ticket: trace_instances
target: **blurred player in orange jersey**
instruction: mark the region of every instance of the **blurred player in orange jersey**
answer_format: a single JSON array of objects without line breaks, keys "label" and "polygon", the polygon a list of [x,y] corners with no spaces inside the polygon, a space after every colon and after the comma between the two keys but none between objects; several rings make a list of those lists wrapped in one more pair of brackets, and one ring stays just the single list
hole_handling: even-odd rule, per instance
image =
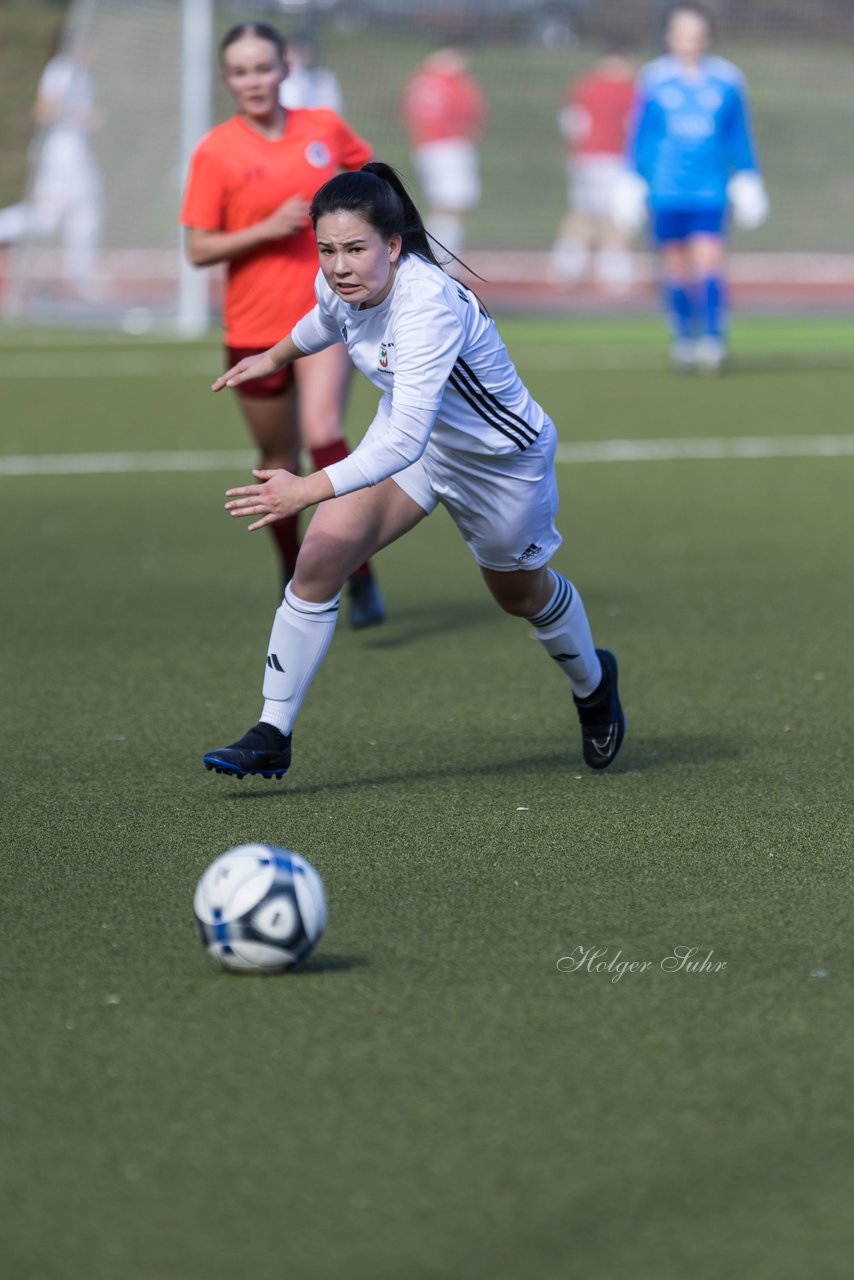
[{"label": "blurred player in orange jersey", "polygon": [[606,288],[617,291],[627,288],[632,282],[632,262],[626,233],[614,223],[611,214],[615,186],[626,169],[625,150],[635,91],[635,69],[624,42],[615,40],[605,55],[588,72],[569,85],[559,120],[567,145],[568,213],[562,222],[552,256],[556,273],[567,282],[577,282],[591,267],[596,279]]},{"label": "blurred player in orange jersey", "polygon": [[[373,151],[336,113],[326,109],[287,110],[279,102],[280,85],[288,73],[284,40],[274,28],[262,23],[244,23],[230,29],[220,44],[221,72],[238,108],[235,115],[206,134],[194,151],[181,213],[187,256],[196,267],[227,264],[225,308],[226,367],[269,346],[315,305],[314,286],[318,268],[316,242],[308,216],[310,200],[323,184],[342,170],[357,169],[371,157]],[[301,363],[295,374],[289,369],[240,390],[239,404],[258,449],[260,467],[298,469],[300,442],[305,443],[317,470],[342,460],[350,453],[342,435],[343,414],[352,368],[343,345],[337,344]],[[357,628],[384,620],[384,606],[369,566],[364,563],[350,578],[350,623]],[[294,571],[299,543],[295,516],[271,525],[286,583]]]},{"label": "blurred player in orange jersey", "polygon": [[481,138],[487,117],[486,103],[478,84],[470,73],[467,56],[458,48],[446,47],[437,50],[427,57],[413,75],[404,92],[403,107],[415,167],[429,206],[425,221],[429,231],[442,246],[455,256],[459,256],[464,240],[463,216],[478,204],[481,194],[477,145]]}]

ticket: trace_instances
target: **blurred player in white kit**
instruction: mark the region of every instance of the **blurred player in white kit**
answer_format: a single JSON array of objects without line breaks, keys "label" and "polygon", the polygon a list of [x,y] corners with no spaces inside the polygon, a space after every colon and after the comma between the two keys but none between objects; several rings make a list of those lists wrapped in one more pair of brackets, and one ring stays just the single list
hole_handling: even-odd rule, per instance
[{"label": "blurred player in white kit", "polygon": [[34,176],[26,201],[0,210],[0,244],[15,244],[31,236],[39,239],[61,234],[63,277],[72,293],[88,301],[96,295],[96,259],[103,217],[102,178],[89,141],[95,117],[93,84],[84,47],[78,46],[51,57],[42,74],[34,114],[40,133],[35,143]]}]

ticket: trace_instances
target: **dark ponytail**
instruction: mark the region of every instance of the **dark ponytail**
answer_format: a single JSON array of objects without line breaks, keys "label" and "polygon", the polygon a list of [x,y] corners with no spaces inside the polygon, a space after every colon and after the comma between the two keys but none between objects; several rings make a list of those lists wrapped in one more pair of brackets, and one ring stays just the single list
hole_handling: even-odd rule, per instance
[{"label": "dark ponytail", "polygon": [[434,252],[420,212],[414,202],[401,176],[393,167],[380,161],[373,161],[363,166],[361,172],[373,175],[389,187],[396,195],[402,209],[404,225],[402,254],[416,253],[436,265],[441,266]]},{"label": "dark ponytail", "polygon": [[445,261],[460,261],[426,231],[422,217],[399,173],[389,165],[379,161],[371,161],[358,171],[341,173],[322,186],[311,203],[310,216],[315,229],[319,218],[330,213],[347,212],[356,214],[372,227],[384,240],[398,233],[402,240],[401,256],[415,253],[442,270],[443,266],[432,247],[434,243],[447,257]]}]

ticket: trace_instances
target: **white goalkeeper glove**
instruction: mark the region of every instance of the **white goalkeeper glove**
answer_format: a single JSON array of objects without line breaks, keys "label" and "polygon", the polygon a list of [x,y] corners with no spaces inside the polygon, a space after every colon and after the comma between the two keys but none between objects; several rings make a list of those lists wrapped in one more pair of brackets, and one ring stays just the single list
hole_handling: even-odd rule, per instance
[{"label": "white goalkeeper glove", "polygon": [[644,224],[647,214],[648,187],[646,181],[635,172],[626,171],[615,181],[611,204],[611,215],[613,222],[628,235],[639,231]]},{"label": "white goalkeeper glove", "polygon": [[769,214],[769,203],[764,184],[759,174],[751,171],[742,171],[733,175],[727,186],[727,195],[731,205],[735,222],[740,226],[747,229],[754,229],[763,224]]}]

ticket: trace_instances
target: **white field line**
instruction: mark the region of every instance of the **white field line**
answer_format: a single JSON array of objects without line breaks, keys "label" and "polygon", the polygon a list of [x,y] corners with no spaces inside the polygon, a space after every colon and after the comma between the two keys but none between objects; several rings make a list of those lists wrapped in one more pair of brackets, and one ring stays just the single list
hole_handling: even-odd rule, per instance
[{"label": "white field line", "polygon": [[[14,354],[0,350],[0,380],[19,379],[107,379],[167,376],[194,377],[209,385],[221,371],[218,353],[145,351],[111,352],[106,348],[103,353],[48,352],[28,351]],[[547,372],[555,372],[590,369],[616,371],[664,367],[667,362],[666,345],[653,348],[629,348],[548,346],[537,349],[520,346],[514,352],[516,363],[524,368]]]},{"label": "white field line", "polygon": [[786,436],[779,437],[683,438],[652,440],[614,440],[560,444],[557,450],[556,461],[560,463],[604,463],[625,462],[723,460],[732,459],[819,458],[854,456],[854,434],[848,435]]},{"label": "white field line", "polygon": [[[778,437],[697,438],[564,443],[557,448],[556,462],[564,464],[800,458],[854,457],[854,438],[853,434]],[[219,472],[249,470],[254,464],[254,455],[248,451],[155,451],[147,452],[87,453],[48,455],[0,455],[0,478],[144,473]]]},{"label": "white field line", "polygon": [[[88,379],[171,376],[197,378],[202,385],[211,383],[221,370],[218,353],[143,351],[110,353],[107,348],[103,353],[47,352],[28,351],[14,354],[0,350],[0,380],[19,379]],[[598,371],[621,371],[665,369],[669,365],[666,344],[650,347],[634,347],[550,345],[538,347],[510,343],[514,360],[521,369],[545,372]],[[809,351],[783,351],[745,350],[733,356],[736,370],[740,361],[753,368],[767,365],[805,368],[854,363],[851,346],[825,346]]]},{"label": "white field line", "polygon": [[[526,345],[509,343],[514,364],[524,371],[555,372],[670,370],[669,354],[666,344],[656,347],[628,347],[621,349],[613,346],[545,347],[535,349]],[[830,346],[826,344],[809,351],[795,351],[754,348],[744,349],[732,356],[732,367],[736,374],[741,366],[752,369],[784,367],[810,369],[853,365],[854,361],[851,345]]]},{"label": "white field line", "polygon": [[[102,353],[46,352],[27,351],[16,354],[0,351],[0,380],[17,379],[90,379],[171,376],[195,377],[210,384],[221,371],[216,353],[113,352],[106,350]],[[667,363],[667,345],[651,348],[635,348],[547,346],[537,349],[521,346],[514,349],[514,359],[520,367],[547,372],[575,371],[587,369],[617,371],[665,367]]]},{"label": "white field line", "polygon": [[248,451],[152,451],[146,452],[89,453],[46,455],[14,455],[0,456],[0,477],[60,476],[164,472],[168,473],[249,470],[255,465],[256,455]]},{"label": "white field line", "polygon": [[87,378],[143,377],[156,375],[206,377],[211,383],[219,373],[221,357],[215,352],[112,351],[107,346],[100,352],[54,351],[50,352],[28,351],[14,354],[0,350],[0,379]]}]

